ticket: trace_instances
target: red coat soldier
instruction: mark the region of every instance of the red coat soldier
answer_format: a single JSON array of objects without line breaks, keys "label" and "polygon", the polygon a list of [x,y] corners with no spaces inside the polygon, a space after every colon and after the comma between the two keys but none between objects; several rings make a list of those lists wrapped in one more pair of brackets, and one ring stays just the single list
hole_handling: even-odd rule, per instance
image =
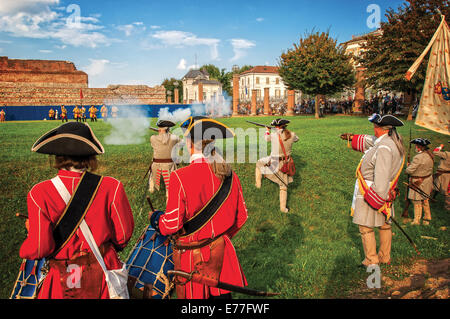
[{"label": "red coat soldier", "polygon": [[[66,298],[83,299],[106,299],[110,297],[102,269],[93,254],[80,229],[77,228],[66,244],[59,251],[55,252],[55,241],[53,235],[53,229],[65,212],[66,204],[56,187],[52,179],[40,183],[34,186],[28,194],[27,200],[28,208],[28,218],[26,224],[28,231],[28,236],[20,248],[20,257],[27,259],[37,259],[46,258],[49,262],[49,271],[38,293],[38,299],[62,299]],[[103,257],[107,270],[122,268],[117,252],[123,249],[131,238],[134,226],[133,215],[122,183],[111,177],[103,177],[91,205],[88,209],[84,219],[90,229]],[[96,155],[104,154],[104,149],[89,126],[83,123],[72,122],[64,124],[41,137],[32,147],[32,151],[45,154],[55,155],[55,168],[59,169],[57,177],[64,185],[71,196],[76,189],[85,170],[95,170],[97,166]]]},{"label": "red coat soldier", "polygon": [[[172,172],[170,176],[170,185],[168,199],[165,214],[155,214],[151,216],[152,225],[163,235],[175,235],[174,256],[175,270],[179,270],[189,273],[196,271],[203,277],[208,277],[226,283],[242,287],[247,285],[246,279],[244,275],[235,250],[231,240],[246,222],[247,218],[247,210],[238,176],[233,172],[228,164],[215,162],[211,158],[219,158],[214,150],[208,151],[215,138],[233,137],[235,135],[226,126],[214,120],[202,117],[191,117],[180,126],[185,130],[186,144],[191,154],[190,165]],[[182,285],[177,285],[177,298],[188,299],[226,298],[232,296],[228,291],[209,286],[202,283],[189,281]],[[205,216],[209,202],[218,204],[212,216]],[[214,195],[221,193],[222,187],[226,183],[230,186],[226,197],[220,198]],[[202,222],[195,225],[194,220],[198,221],[199,216],[207,218]],[[208,135],[208,131],[213,132],[215,136]]]}]

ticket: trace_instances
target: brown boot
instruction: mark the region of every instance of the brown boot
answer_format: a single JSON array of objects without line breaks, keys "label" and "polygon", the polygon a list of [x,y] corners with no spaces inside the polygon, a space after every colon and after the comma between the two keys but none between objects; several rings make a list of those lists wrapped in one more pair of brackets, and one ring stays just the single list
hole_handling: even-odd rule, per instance
[{"label": "brown boot", "polygon": [[154,180],[152,174],[150,174],[149,181],[149,191],[150,193],[154,193],[155,189],[155,185]]},{"label": "brown boot", "polygon": [[422,205],[421,201],[414,201],[414,219],[411,225],[420,225],[420,221],[422,216]]},{"label": "brown boot", "polygon": [[379,228],[379,234],[380,244],[379,251],[378,255],[380,263],[389,264],[390,262],[390,257],[392,238],[392,229],[390,225],[386,224]]},{"label": "brown boot", "polygon": [[256,188],[260,189],[261,187],[262,178],[262,174],[259,168],[257,166],[255,169],[255,184]]},{"label": "brown boot", "polygon": [[364,261],[362,263],[363,265],[368,266],[372,264],[378,264],[379,262],[378,256],[376,250],[376,241],[374,229],[367,227],[363,226],[359,226],[359,229],[362,241],[365,257]]},{"label": "brown boot", "polygon": [[287,189],[280,189],[280,210],[285,213],[288,213],[289,211],[287,207],[286,208],[287,202]]},{"label": "brown boot", "polygon": [[423,205],[424,216],[423,217],[423,225],[429,225],[429,224],[431,220],[431,214],[430,205],[428,200],[424,200]]}]

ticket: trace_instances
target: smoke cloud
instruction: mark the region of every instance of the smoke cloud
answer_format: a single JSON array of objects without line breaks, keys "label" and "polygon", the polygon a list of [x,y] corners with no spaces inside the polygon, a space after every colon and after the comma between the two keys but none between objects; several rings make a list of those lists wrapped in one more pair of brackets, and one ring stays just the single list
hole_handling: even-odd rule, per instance
[{"label": "smoke cloud", "polygon": [[191,116],[192,112],[190,108],[182,108],[178,109],[173,112],[169,112],[169,108],[167,107],[159,110],[158,116],[158,120],[167,120],[176,123],[184,121]]},{"label": "smoke cloud", "polygon": [[[111,132],[105,139],[105,143],[109,145],[122,145],[141,144],[145,142],[148,131],[151,126],[151,120],[145,110],[134,104],[138,104],[135,100],[121,101],[120,105],[111,101],[105,102],[111,112],[111,105],[118,107],[118,114],[117,118],[109,118],[105,121],[111,125]],[[232,113],[232,101],[224,91],[224,96],[220,96],[205,102],[204,104],[194,104],[188,108],[180,108],[170,113],[169,107],[161,108],[158,113],[158,119],[171,121],[175,123],[181,123],[191,116],[205,116],[215,118],[230,116]]]},{"label": "smoke cloud", "polygon": [[121,105],[117,107],[119,111],[117,118],[108,118],[107,121],[111,126],[111,132],[105,139],[105,143],[111,145],[121,145],[140,144],[144,142],[150,126],[150,118],[148,118],[145,110],[129,105]]},{"label": "smoke cloud", "polygon": [[205,116],[213,118],[216,118],[230,116],[232,113],[232,99],[224,91],[222,95],[217,97],[217,98],[207,101],[203,104],[192,104],[191,108],[193,116]]}]

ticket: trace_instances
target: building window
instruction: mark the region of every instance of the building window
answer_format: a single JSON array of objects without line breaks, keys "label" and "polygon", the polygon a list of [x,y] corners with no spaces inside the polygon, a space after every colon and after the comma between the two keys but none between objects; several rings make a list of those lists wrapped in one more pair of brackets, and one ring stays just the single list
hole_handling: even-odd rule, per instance
[{"label": "building window", "polygon": [[259,77],[256,77],[256,84],[260,84],[260,80]]},{"label": "building window", "polygon": [[277,76],[276,80],[276,84],[279,84],[279,78]]},{"label": "building window", "polygon": [[269,77],[266,77],[266,84],[270,84],[270,80]]},{"label": "building window", "polygon": [[281,90],[277,89],[275,91],[275,96],[276,98],[280,98],[280,91]]}]

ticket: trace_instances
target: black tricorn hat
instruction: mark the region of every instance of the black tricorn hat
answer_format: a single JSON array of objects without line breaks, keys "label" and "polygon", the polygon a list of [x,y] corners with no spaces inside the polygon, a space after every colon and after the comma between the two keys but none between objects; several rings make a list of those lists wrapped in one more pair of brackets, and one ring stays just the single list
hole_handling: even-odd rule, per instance
[{"label": "black tricorn hat", "polygon": [[157,120],[159,121],[155,124],[159,127],[162,128],[169,128],[175,126],[175,123],[171,121],[167,120]]},{"label": "black tricorn hat", "polygon": [[217,121],[213,119],[201,116],[197,116],[193,117],[191,116],[185,121],[180,126],[184,132],[184,137],[189,137],[195,141],[210,139],[218,139],[231,138],[235,136],[234,132],[224,124]]},{"label": "black tricorn hat", "polygon": [[274,120],[271,123],[272,126],[276,126],[277,127],[289,124],[291,122],[288,120],[279,118]]},{"label": "black tricorn hat", "polygon": [[425,146],[430,145],[432,143],[427,139],[421,138],[417,138],[409,142],[412,144],[416,144],[418,145]]},{"label": "black tricorn hat", "polygon": [[383,116],[379,114],[373,114],[373,115],[369,117],[369,121],[378,126],[390,126],[395,127],[404,126],[404,123],[393,115],[385,115]]},{"label": "black tricorn hat", "polygon": [[31,150],[34,152],[45,154],[63,156],[84,156],[99,155],[105,152],[103,147],[99,141],[95,136],[89,125],[78,122],[68,122],[46,133],[35,142]]}]

